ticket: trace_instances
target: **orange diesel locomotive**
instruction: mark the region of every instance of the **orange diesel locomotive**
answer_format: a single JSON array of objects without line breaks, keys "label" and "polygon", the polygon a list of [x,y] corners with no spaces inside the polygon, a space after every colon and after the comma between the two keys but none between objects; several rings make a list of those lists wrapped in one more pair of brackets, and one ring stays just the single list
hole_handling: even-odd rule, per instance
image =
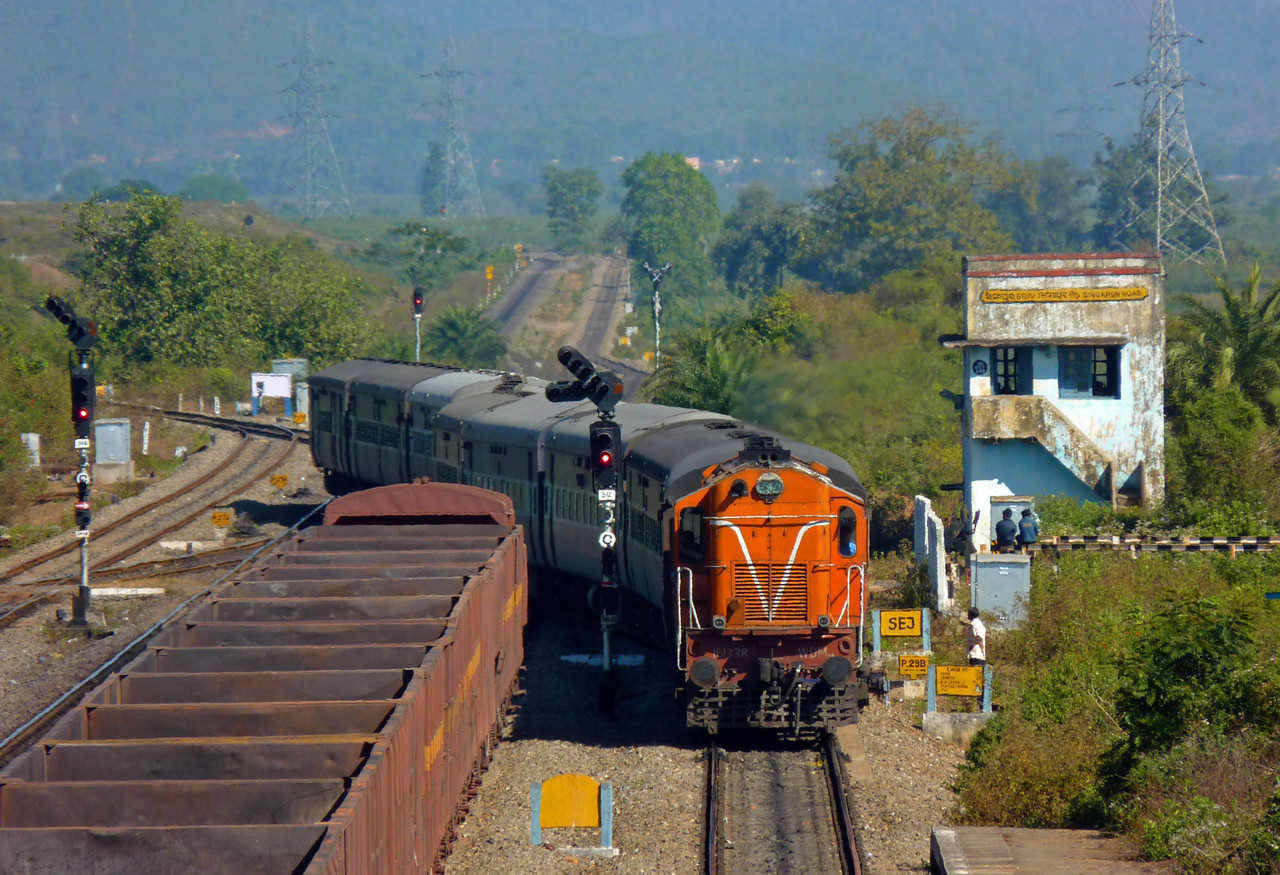
[{"label": "orange diesel locomotive", "polygon": [[[619,403],[615,412],[621,428],[617,505],[617,573],[623,621],[673,643],[678,689],[688,724],[712,731],[760,726],[795,733],[852,723],[868,694],[860,658],[869,536],[865,491],[847,462],[836,455],[715,413],[656,405]],[[554,403],[545,399],[545,381],[515,375],[362,359],[337,365],[310,378],[315,463],[332,478],[374,484],[421,478],[471,484],[507,493],[526,532],[531,564],[557,585],[570,576],[590,582],[599,580],[601,515],[591,483],[588,429],[596,410],[590,403]]]}]

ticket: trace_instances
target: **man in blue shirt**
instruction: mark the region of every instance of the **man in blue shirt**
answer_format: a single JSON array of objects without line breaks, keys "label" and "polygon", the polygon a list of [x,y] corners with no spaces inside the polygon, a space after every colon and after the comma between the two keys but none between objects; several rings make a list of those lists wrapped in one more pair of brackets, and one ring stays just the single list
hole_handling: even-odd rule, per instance
[{"label": "man in blue shirt", "polygon": [[1017,550],[1019,528],[1012,518],[1012,509],[1006,508],[1003,513],[1001,520],[997,522],[995,529],[996,539],[996,548],[998,553],[1011,553]]},{"label": "man in blue shirt", "polygon": [[1028,546],[1036,543],[1038,538],[1038,524],[1035,517],[1030,509],[1023,509],[1021,515],[1021,519],[1018,525],[1018,540],[1024,549]]}]

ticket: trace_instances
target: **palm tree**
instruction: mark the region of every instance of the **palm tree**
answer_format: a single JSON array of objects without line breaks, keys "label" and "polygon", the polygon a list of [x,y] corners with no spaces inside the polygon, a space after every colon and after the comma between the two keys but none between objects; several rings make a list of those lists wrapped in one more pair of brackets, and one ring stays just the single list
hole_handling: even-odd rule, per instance
[{"label": "palm tree", "polygon": [[1226,277],[1217,277],[1215,283],[1221,298],[1221,309],[1214,308],[1188,295],[1178,297],[1188,310],[1184,317],[1190,335],[1170,343],[1169,360],[1171,374],[1182,379],[1180,388],[1189,396],[1206,387],[1218,389],[1234,384],[1275,423],[1280,407],[1280,281],[1268,293],[1260,293],[1261,269],[1256,263],[1240,292],[1233,292]]},{"label": "palm tree", "polygon": [[424,345],[434,359],[443,363],[469,367],[492,368],[496,366],[507,351],[506,341],[499,332],[497,323],[485,317],[481,309],[455,306],[443,311],[427,328]]}]

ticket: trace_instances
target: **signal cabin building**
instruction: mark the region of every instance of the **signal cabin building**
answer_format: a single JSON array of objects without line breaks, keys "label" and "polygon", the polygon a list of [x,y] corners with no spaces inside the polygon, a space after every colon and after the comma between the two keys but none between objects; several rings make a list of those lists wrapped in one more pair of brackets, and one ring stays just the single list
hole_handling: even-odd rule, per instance
[{"label": "signal cabin building", "polygon": [[1164,488],[1164,415],[1163,400],[1165,333],[1163,273],[1158,256],[1148,253],[978,256],[964,259],[965,335],[942,337],[943,346],[964,350],[963,438],[964,492],[970,520],[979,513],[974,539],[977,545],[990,544],[1003,508],[1022,504],[1034,496],[1065,495],[1074,499],[1118,505],[1145,505],[1162,501]]}]

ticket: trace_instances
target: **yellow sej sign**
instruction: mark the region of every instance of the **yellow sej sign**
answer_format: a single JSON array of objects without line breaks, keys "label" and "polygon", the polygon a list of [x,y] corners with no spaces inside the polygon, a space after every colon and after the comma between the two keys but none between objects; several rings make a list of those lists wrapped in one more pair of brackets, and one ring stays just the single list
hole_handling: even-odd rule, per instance
[{"label": "yellow sej sign", "polygon": [[217,510],[212,512],[211,517],[211,521],[214,526],[224,528],[230,526],[232,521],[232,513],[227,510]]},{"label": "yellow sej sign", "polygon": [[896,636],[905,637],[922,636],[923,630],[920,610],[883,610],[881,614],[881,634],[887,636]]},{"label": "yellow sej sign", "polygon": [[941,695],[953,695],[976,696],[983,695],[983,668],[979,666],[968,667],[956,666],[937,666],[936,670],[937,688],[937,693]]},{"label": "yellow sej sign", "polygon": [[287,474],[279,474],[271,476],[270,481],[272,486],[278,489],[285,489],[288,485],[289,479]]},{"label": "yellow sej sign", "polygon": [[917,679],[924,677],[927,672],[929,658],[928,654],[915,654],[901,653],[898,657],[899,674],[904,678]]},{"label": "yellow sej sign", "polygon": [[983,303],[1044,303],[1077,302],[1130,301],[1145,299],[1148,295],[1148,289],[1140,287],[1121,287],[1117,288],[1058,288],[1036,289],[987,289],[982,294]]}]

